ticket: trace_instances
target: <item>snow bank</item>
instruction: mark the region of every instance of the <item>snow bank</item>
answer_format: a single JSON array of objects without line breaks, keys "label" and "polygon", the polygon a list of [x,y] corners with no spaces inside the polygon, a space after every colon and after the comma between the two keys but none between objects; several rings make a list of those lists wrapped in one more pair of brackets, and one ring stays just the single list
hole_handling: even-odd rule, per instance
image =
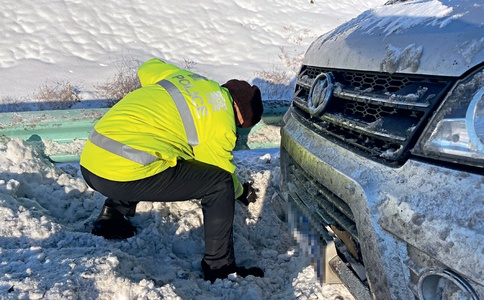
[{"label": "snow bank", "polygon": [[131,220],[138,229],[137,236],[121,241],[111,241],[90,234],[91,225],[97,216],[105,198],[88,187],[80,176],[78,166],[74,164],[54,164],[40,157],[39,152],[21,140],[15,139],[0,144],[0,252],[1,256],[0,299],[9,299],[296,299],[352,299],[342,286],[336,286],[321,288],[307,259],[298,252],[294,240],[290,237],[287,224],[281,221],[273,210],[269,200],[279,185],[279,149],[240,151],[235,152],[235,163],[239,165],[238,174],[242,180],[252,179],[260,190],[258,201],[247,208],[237,202],[234,228],[236,259],[238,264],[249,266],[259,266],[265,270],[266,278],[240,278],[234,275],[225,280],[218,280],[213,285],[201,278],[200,262],[204,249],[202,217],[199,200],[170,203],[139,203],[137,214]]}]

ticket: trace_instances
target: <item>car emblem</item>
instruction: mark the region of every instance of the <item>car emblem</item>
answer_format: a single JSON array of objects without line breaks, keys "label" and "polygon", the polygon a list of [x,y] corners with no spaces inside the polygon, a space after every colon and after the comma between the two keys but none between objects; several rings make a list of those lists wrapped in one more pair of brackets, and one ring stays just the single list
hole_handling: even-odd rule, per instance
[{"label": "car emblem", "polygon": [[309,92],[308,103],[309,112],[312,117],[320,114],[324,109],[327,105],[332,95],[333,91],[333,77],[331,73],[320,73],[314,80],[311,88]]}]

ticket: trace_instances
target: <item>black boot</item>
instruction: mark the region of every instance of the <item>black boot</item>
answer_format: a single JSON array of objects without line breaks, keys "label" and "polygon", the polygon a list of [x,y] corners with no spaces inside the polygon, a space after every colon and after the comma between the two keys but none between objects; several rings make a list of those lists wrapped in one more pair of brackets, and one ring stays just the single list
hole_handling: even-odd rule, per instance
[{"label": "black boot", "polygon": [[136,232],[136,228],[133,226],[131,224],[124,215],[115,209],[107,206],[103,206],[102,210],[98,218],[94,223],[94,227],[91,233],[98,236],[102,236],[107,239],[125,239],[133,236]]},{"label": "black boot", "polygon": [[227,278],[230,273],[235,273],[239,276],[244,277],[251,275],[258,277],[264,277],[264,272],[260,268],[254,267],[253,268],[237,267],[234,262],[230,265],[226,265],[219,269],[211,269],[204,259],[202,259],[201,264],[204,275],[204,280],[210,280],[212,284],[217,279],[223,279]]},{"label": "black boot", "polygon": [[245,278],[247,276],[251,275],[257,277],[264,277],[264,273],[261,268],[255,267],[248,268],[242,267],[236,267],[236,271],[237,275]]}]

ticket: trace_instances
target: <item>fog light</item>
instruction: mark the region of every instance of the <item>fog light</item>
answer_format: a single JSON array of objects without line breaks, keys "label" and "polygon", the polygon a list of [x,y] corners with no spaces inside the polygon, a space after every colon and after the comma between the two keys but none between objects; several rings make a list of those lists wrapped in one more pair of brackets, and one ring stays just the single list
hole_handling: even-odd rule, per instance
[{"label": "fog light", "polygon": [[418,293],[419,299],[424,300],[457,299],[462,299],[479,300],[478,295],[467,281],[452,271],[448,270],[431,269],[426,271],[420,276],[418,284]]}]

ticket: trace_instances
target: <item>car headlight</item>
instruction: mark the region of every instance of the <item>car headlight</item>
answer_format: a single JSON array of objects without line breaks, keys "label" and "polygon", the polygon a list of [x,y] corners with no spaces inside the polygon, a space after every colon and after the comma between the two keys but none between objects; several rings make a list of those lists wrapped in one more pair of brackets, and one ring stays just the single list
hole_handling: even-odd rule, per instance
[{"label": "car headlight", "polygon": [[467,76],[465,79],[458,81],[430,121],[412,152],[416,155],[458,163],[480,167],[484,167],[484,67]]}]

